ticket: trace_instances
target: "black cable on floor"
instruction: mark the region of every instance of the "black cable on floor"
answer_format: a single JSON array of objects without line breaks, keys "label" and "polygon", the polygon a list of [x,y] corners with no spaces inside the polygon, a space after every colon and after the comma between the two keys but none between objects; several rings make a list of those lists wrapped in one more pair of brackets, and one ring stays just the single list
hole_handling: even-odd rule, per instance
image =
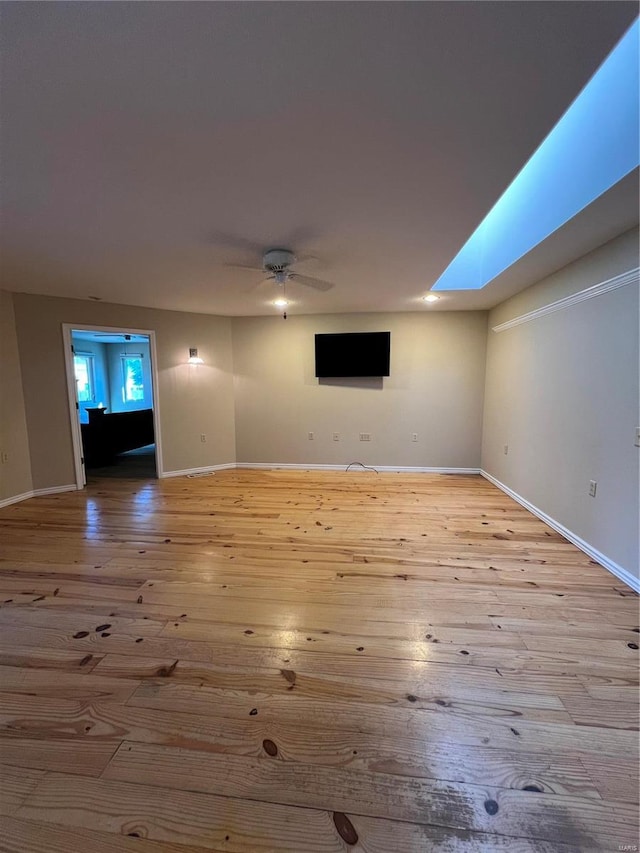
[{"label": "black cable on floor", "polygon": [[379,472],[377,469],[371,466],[364,465],[363,463],[359,462],[352,462],[346,467],[345,471],[348,472],[351,467],[356,465],[360,466],[364,469],[373,471],[378,474]]}]

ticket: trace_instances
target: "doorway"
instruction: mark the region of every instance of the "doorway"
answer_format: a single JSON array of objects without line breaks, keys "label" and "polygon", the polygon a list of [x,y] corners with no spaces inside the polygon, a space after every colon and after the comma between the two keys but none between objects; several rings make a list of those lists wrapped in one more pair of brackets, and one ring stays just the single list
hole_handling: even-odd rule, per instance
[{"label": "doorway", "polygon": [[65,324],[63,328],[77,488],[83,488],[88,481],[106,477],[113,479],[149,479],[163,476],[158,410],[155,336],[154,331]]}]

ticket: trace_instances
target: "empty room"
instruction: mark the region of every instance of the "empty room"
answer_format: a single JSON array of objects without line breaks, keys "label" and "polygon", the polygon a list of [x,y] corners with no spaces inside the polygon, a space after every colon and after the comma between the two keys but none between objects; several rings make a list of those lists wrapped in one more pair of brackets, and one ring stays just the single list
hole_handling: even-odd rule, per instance
[{"label": "empty room", "polygon": [[639,849],[638,709],[640,513],[639,22],[636,2],[14,2],[2,4],[0,107],[0,850],[10,853],[348,853],[584,853]]}]

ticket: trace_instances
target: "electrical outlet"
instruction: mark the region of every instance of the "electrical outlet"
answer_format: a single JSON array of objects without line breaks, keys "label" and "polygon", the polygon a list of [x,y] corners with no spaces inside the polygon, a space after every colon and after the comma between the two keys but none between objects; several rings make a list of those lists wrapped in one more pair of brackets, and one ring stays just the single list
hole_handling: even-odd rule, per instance
[{"label": "electrical outlet", "polygon": [[635,446],[640,447],[640,427],[636,428],[635,442]]},{"label": "electrical outlet", "polygon": [[309,431],[308,434],[308,440],[313,440],[315,439],[315,435],[313,431]]},{"label": "electrical outlet", "polygon": [[201,434],[200,437],[200,441],[204,443],[206,442],[206,434]]},{"label": "electrical outlet", "polygon": [[371,439],[371,434],[369,433],[360,433],[359,436],[359,440],[362,441],[370,441]]},{"label": "electrical outlet", "polygon": [[594,497],[596,496],[597,485],[597,481],[591,480],[589,482],[589,488],[588,492],[589,496]]},{"label": "electrical outlet", "polygon": [[0,464],[4,464],[8,463],[9,459],[9,455],[7,451],[4,451],[0,452]]},{"label": "electrical outlet", "polygon": [[412,433],[411,437],[411,441],[413,442],[417,442],[418,440],[418,434],[416,433]]},{"label": "electrical outlet", "polygon": [[340,433],[338,432],[334,432],[332,438],[333,436],[333,441],[339,441],[340,439]]},{"label": "electrical outlet", "polygon": [[509,448],[508,444],[503,445],[503,449],[504,455],[508,455]]}]

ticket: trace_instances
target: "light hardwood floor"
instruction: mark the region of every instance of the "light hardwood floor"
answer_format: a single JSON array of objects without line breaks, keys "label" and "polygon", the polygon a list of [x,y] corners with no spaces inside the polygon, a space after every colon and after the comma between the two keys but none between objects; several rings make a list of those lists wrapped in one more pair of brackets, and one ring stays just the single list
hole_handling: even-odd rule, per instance
[{"label": "light hardwood floor", "polygon": [[162,481],[102,480],[81,492],[34,499],[0,510],[0,749],[2,793],[0,850],[24,853],[179,853],[213,850],[259,853],[410,853],[483,850],[522,853],[615,850],[638,843],[638,600],[622,583],[480,477],[393,474],[242,470]]}]

